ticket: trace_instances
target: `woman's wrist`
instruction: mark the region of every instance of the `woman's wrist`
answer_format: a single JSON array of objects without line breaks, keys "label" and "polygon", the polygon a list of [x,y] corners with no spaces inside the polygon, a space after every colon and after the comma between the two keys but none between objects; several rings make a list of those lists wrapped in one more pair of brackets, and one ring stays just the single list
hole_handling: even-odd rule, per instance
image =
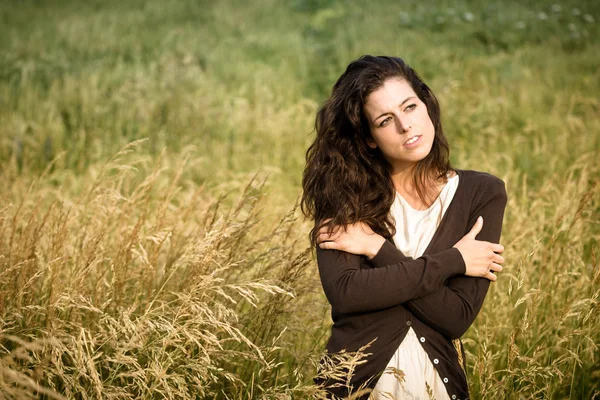
[{"label": "woman's wrist", "polygon": [[375,257],[382,247],[385,242],[385,238],[377,234],[375,234],[368,247],[365,253],[368,259],[373,259],[371,258]]}]

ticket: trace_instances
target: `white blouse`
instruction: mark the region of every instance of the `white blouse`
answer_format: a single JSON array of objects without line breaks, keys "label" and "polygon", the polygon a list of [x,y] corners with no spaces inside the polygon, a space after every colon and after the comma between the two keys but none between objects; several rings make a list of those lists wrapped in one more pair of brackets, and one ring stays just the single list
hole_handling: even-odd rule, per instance
[{"label": "white blouse", "polygon": [[[384,373],[378,381],[370,397],[374,400],[393,399],[428,400],[432,398],[439,400],[450,400],[445,386],[431,361],[420,343],[414,330],[411,326],[406,336],[390,360]],[[421,256],[429,244],[458,187],[459,175],[451,177],[449,173],[448,181],[433,204],[427,210],[415,210],[398,192],[390,210],[396,227],[396,233],[393,239],[396,246],[405,255],[415,259]],[[397,370],[403,371],[403,378]]]}]

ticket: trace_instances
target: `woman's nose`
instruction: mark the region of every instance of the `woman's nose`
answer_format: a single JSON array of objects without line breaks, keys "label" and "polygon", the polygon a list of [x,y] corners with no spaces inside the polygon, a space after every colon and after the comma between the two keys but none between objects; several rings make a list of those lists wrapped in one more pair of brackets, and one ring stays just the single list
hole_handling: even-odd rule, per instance
[{"label": "woman's nose", "polygon": [[406,133],[412,128],[411,123],[407,118],[401,119],[403,118],[398,118],[398,127],[399,133]]}]

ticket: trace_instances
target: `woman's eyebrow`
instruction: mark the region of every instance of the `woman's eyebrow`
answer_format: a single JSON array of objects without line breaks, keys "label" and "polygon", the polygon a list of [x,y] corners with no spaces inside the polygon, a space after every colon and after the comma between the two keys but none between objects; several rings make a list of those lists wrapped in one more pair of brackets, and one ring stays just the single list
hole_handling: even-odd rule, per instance
[{"label": "woman's eyebrow", "polygon": [[[405,99],[404,99],[400,105],[400,107],[405,104],[408,100],[415,98],[415,96],[410,96]],[[373,124],[374,123],[380,118],[385,115],[389,114],[389,112],[385,112],[373,120]]]}]

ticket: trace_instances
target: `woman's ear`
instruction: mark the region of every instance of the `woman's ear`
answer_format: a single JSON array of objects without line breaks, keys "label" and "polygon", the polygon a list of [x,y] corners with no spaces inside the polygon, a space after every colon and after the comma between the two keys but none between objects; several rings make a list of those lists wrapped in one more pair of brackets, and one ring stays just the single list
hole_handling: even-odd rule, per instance
[{"label": "woman's ear", "polygon": [[370,137],[366,140],[368,146],[372,149],[378,148],[377,147],[377,145],[375,141]]}]

